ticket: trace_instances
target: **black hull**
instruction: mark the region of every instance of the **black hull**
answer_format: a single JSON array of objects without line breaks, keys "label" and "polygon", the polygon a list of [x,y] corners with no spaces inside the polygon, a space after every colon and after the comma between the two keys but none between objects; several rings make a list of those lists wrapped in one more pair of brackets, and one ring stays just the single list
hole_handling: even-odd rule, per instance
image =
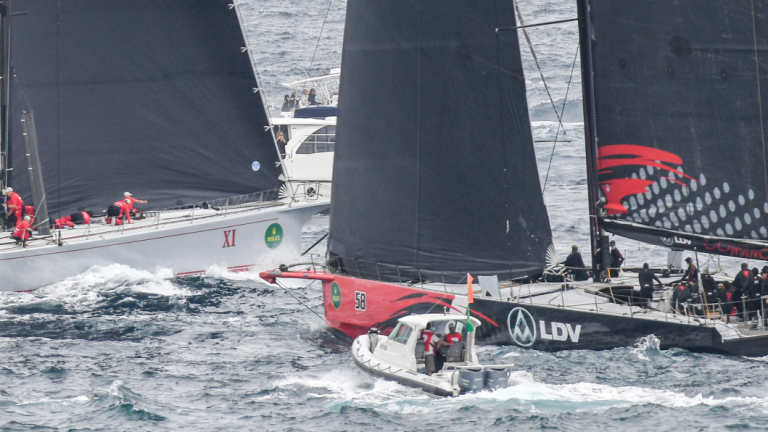
[{"label": "black hull", "polygon": [[601,350],[634,345],[642,337],[654,335],[660,339],[660,347],[664,349],[676,347],[698,352],[716,353],[756,357],[768,355],[768,334],[732,339],[724,341],[715,328],[702,326],[692,320],[690,324],[651,319],[641,313],[631,317],[522,303],[481,299],[476,299],[471,310],[492,319],[498,326],[486,322],[476,331],[478,344],[516,345],[539,350],[552,351],[579,349]]}]

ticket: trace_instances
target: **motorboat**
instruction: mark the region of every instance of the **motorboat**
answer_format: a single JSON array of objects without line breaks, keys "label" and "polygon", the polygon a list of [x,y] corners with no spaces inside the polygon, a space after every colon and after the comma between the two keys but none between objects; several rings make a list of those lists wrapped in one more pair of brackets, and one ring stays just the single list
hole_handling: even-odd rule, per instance
[{"label": "motorboat", "polygon": [[[512,364],[492,365],[481,365],[474,349],[474,328],[482,323],[476,318],[470,318],[471,328],[465,324],[468,322],[465,316],[453,313],[443,314],[433,313],[431,314],[415,314],[402,317],[388,336],[381,335],[375,328],[355,339],[352,346],[352,353],[355,363],[366,372],[392,380],[408,386],[420,388],[427,392],[442,396],[455,396],[468,392],[497,389],[507,386]],[[425,343],[424,334],[425,329],[444,336],[449,333],[449,325],[463,336],[461,341],[438,349],[435,355],[441,358],[439,370],[430,373],[427,369],[424,352]]]}]

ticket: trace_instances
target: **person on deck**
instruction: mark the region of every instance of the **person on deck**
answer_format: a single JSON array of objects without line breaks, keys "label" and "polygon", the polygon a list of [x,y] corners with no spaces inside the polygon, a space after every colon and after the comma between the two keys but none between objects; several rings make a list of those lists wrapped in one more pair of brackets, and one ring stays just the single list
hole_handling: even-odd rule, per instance
[{"label": "person on deck", "polygon": [[462,337],[460,332],[456,332],[456,323],[451,321],[448,325],[448,332],[444,338],[445,343],[449,345],[458,342],[462,342]]},{"label": "person on deck", "polygon": [[761,285],[760,272],[755,266],[751,271],[751,276],[747,294],[748,298],[746,303],[750,316],[756,316],[757,312],[760,308]]},{"label": "person on deck", "polygon": [[116,219],[115,220],[115,225],[122,225],[124,219],[130,224],[130,204],[131,202],[128,198],[123,200],[117,201],[108,207],[107,211],[107,215],[105,219],[105,224],[112,224],[112,218]]},{"label": "person on deck", "polygon": [[587,280],[588,276],[585,270],[585,266],[577,245],[572,245],[572,251],[566,259],[563,264],[567,267],[568,271],[573,277],[574,281],[580,281]]},{"label": "person on deck", "polygon": [[141,213],[138,209],[134,208],[136,203],[143,204],[147,204],[148,202],[149,201],[145,200],[138,199],[134,197],[133,196],[131,192],[124,192],[124,199],[129,201],[129,211],[132,215]]},{"label": "person on deck", "polygon": [[686,257],[685,261],[688,265],[687,269],[683,276],[679,281],[680,282],[695,281],[693,282],[698,283],[698,278],[699,272],[691,257]]},{"label": "person on deck", "polygon": [[734,296],[733,300],[739,313],[743,313],[742,296],[748,295],[750,284],[751,286],[751,273],[747,263],[741,263],[741,269],[733,281],[734,291]]},{"label": "person on deck", "polygon": [[612,273],[616,273],[613,275],[618,275],[620,271],[620,268],[624,261],[624,257],[618,249],[614,240],[611,240],[609,244],[610,246],[611,265],[610,265]]},{"label": "person on deck", "polygon": [[54,228],[58,229],[68,227],[72,228],[76,225],[90,224],[93,213],[92,211],[79,211],[81,212],[76,212],[64,217],[55,220]]},{"label": "person on deck", "polygon": [[7,187],[1,192],[6,198],[5,206],[6,216],[6,222],[8,226],[14,226],[23,220],[23,214],[24,202],[18,193],[14,192],[13,187]]},{"label": "person on deck", "polygon": [[431,327],[427,327],[422,332],[422,337],[424,341],[424,348],[425,366],[427,375],[432,375],[436,370],[435,353],[436,355],[436,346],[440,339]]},{"label": "person on deck", "polygon": [[317,101],[317,96],[315,88],[311,88],[308,95],[308,104],[311,105],[317,105],[321,104]]},{"label": "person on deck", "polygon": [[289,99],[289,95],[285,93],[284,97],[284,101],[283,104],[281,108],[281,112],[288,112],[292,111],[293,106],[293,102]]},{"label": "person on deck", "polygon": [[603,255],[602,248],[597,247],[593,254],[593,261],[597,274],[596,278],[602,279],[603,265]]},{"label": "person on deck", "polygon": [[23,217],[23,219],[18,222],[12,236],[16,241],[16,245],[21,244],[25,248],[27,240],[31,237],[31,223],[32,225],[31,217],[28,215]]},{"label": "person on deck", "polygon": [[642,270],[639,274],[640,293],[639,296],[641,300],[646,303],[650,302],[652,300],[653,292],[653,282],[654,280],[661,285],[664,285],[650,269],[648,263],[644,263]]}]

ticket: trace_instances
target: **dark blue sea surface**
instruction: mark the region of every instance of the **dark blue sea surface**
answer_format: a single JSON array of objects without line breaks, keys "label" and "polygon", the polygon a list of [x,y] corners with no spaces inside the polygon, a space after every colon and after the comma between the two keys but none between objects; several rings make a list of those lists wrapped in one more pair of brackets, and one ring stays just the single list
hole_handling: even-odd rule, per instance
[{"label": "dark blue sea surface", "polygon": [[[516,364],[510,388],[451,398],[436,398],[423,392],[365,374],[356,368],[349,353],[350,340],[326,328],[322,320],[321,291],[316,284],[293,283],[288,289],[264,284],[255,272],[235,274],[213,270],[206,277],[174,278],[163,272],[148,272],[117,265],[94,268],[80,275],[30,293],[0,293],[0,431],[360,431],[655,430],[768,430],[768,360],[693,353],[682,350],[658,350],[658,340],[649,335],[632,347],[603,351],[540,352],[512,347],[480,347],[482,359]],[[238,1],[246,17],[250,47],[270,102],[275,106],[290,89],[280,84],[325,72],[340,62],[345,1]],[[528,30],[555,103],[565,106],[565,142],[558,142],[544,191],[558,252],[565,255],[571,244],[588,245],[586,190],[578,63],[567,102],[565,96],[577,42],[575,23]],[[558,125],[525,40],[521,38],[527,76],[529,103],[536,139],[547,140],[557,135]],[[525,23],[575,17],[574,0],[519,0]],[[666,251],[619,239],[628,263],[665,263]],[[316,216],[305,229],[303,241],[307,247],[327,231],[328,216]],[[539,142],[536,149],[543,185],[552,152],[552,142]],[[323,243],[314,252],[323,255]]]}]

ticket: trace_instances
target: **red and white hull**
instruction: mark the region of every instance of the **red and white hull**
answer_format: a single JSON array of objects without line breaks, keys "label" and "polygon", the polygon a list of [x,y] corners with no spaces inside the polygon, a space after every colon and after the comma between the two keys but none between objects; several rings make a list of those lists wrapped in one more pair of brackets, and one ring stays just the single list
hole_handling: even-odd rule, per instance
[{"label": "red and white hull", "polygon": [[61,230],[60,246],[54,237],[34,239],[25,247],[17,246],[7,232],[0,236],[0,291],[32,290],[81,273],[92,267],[118,263],[138,269],[151,270],[169,269],[175,275],[203,274],[211,266],[223,267],[233,271],[247,270],[254,266],[274,265],[296,256],[299,251],[302,227],[314,213],[327,208],[327,201],[300,204],[272,203],[226,210],[196,209],[165,211],[152,214],[145,219],[121,226],[106,225],[100,220],[90,225],[82,225],[72,229]]}]

